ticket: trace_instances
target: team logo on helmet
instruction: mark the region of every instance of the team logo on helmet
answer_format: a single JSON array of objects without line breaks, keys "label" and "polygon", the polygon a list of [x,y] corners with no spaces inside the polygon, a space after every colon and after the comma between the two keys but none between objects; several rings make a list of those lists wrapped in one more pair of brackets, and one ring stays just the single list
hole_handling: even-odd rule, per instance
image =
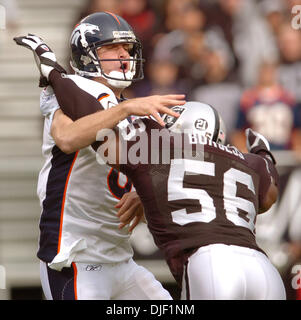
[{"label": "team logo on helmet", "polygon": [[[166,128],[170,128],[176,121],[178,118],[171,116],[166,114],[163,118],[163,120],[166,124]],[[175,107],[170,108],[174,111],[180,114],[182,114],[186,108],[181,106],[173,106]]]},{"label": "team logo on helmet", "polygon": [[201,119],[197,119],[194,124],[195,128],[198,130],[203,131],[207,130],[208,126],[208,122],[204,119],[200,118]]},{"label": "team logo on helmet", "polygon": [[80,40],[83,47],[87,47],[88,46],[88,42],[86,40],[86,34],[90,33],[91,34],[95,34],[97,30],[99,33],[100,31],[99,26],[87,23],[80,23],[80,24],[76,26],[76,27],[73,31],[71,38],[71,44],[77,44],[80,36],[81,36],[81,40]]}]

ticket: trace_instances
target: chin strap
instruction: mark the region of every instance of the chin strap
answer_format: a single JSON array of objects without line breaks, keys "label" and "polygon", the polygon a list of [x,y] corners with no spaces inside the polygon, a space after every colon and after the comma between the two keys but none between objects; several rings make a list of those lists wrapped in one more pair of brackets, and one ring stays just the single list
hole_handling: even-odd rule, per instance
[{"label": "chin strap", "polygon": [[[125,74],[121,72],[117,71],[112,71],[107,75],[103,74],[102,77],[105,78],[110,85],[116,88],[121,88],[119,89],[125,88],[131,85],[132,81],[131,80],[133,77],[133,75],[131,71],[129,71],[126,73]],[[122,79],[124,76],[125,75],[127,79],[131,79],[130,80],[126,80]],[[110,79],[112,78],[117,78],[115,79]]]},{"label": "chin strap", "polygon": [[[72,63],[70,63],[71,68],[73,69],[76,74],[83,77],[87,77],[92,78],[101,77],[105,79],[108,83],[109,85],[114,87],[115,88],[121,88],[119,89],[125,88],[131,85],[132,81],[133,80],[123,80],[124,74],[120,72],[116,71],[112,71],[107,75],[101,72],[102,71],[92,73],[80,70],[72,65]],[[133,74],[130,70],[125,74],[128,79],[132,79],[133,78]],[[107,77],[117,78],[115,79],[111,79]]]}]

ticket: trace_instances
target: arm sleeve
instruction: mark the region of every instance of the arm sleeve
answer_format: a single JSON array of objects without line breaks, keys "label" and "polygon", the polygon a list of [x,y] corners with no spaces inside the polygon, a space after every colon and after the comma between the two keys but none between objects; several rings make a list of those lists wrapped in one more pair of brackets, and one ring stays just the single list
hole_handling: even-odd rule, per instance
[{"label": "arm sleeve", "polygon": [[56,98],[51,87],[49,86],[45,88],[44,88],[41,93],[40,96],[40,110],[42,114],[44,117],[48,117],[52,120],[53,115],[60,107]]},{"label": "arm sleeve", "polygon": [[96,98],[80,88],[71,80],[66,77],[62,74],[55,70],[50,73],[49,80],[55,94],[60,107],[63,112],[74,121],[80,118],[99,111],[104,110],[100,103],[98,102]]},{"label": "arm sleeve", "polygon": [[261,206],[272,182],[273,181],[278,188],[279,184],[279,176],[276,168],[272,161],[268,158],[263,155],[258,154],[254,154],[246,153],[248,154],[244,154],[244,155],[248,162],[251,167],[256,171],[260,178],[259,187],[259,205]]}]

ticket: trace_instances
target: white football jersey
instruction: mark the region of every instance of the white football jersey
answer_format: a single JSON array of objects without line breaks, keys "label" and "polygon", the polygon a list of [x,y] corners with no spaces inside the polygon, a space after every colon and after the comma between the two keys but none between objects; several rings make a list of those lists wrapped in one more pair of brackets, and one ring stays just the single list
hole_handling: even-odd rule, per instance
[{"label": "white football jersey", "polygon": [[[69,267],[72,262],[89,263],[113,263],[127,260],[134,254],[129,241],[130,236],[127,229],[118,230],[119,220],[116,215],[117,211],[114,207],[125,192],[132,190],[132,185],[127,177],[106,165],[100,165],[96,160],[96,154],[90,146],[71,154],[65,154],[57,147],[50,133],[51,125],[54,113],[59,107],[57,100],[51,89],[42,90],[40,102],[41,111],[45,118],[44,125],[42,153],[45,158],[45,163],[40,172],[37,189],[42,211],[40,219],[40,239],[38,257],[43,261],[47,262],[52,269],[60,270],[64,267]],[[100,101],[102,106],[106,109],[117,104],[118,102],[113,92],[107,87],[97,82],[74,75],[67,76],[76,83],[79,87],[92,95]],[[121,127],[126,126],[129,122],[125,120],[120,122]]]}]

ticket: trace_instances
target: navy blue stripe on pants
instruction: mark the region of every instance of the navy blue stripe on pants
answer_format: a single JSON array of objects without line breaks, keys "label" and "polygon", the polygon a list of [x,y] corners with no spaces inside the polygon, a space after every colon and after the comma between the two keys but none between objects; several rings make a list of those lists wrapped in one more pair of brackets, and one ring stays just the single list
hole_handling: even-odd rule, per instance
[{"label": "navy blue stripe on pants", "polygon": [[47,266],[47,270],[49,285],[53,300],[76,300],[76,289],[74,285],[75,283],[75,275],[76,277],[75,271],[73,267],[68,268],[64,268],[60,271],[57,271],[52,269]]}]

